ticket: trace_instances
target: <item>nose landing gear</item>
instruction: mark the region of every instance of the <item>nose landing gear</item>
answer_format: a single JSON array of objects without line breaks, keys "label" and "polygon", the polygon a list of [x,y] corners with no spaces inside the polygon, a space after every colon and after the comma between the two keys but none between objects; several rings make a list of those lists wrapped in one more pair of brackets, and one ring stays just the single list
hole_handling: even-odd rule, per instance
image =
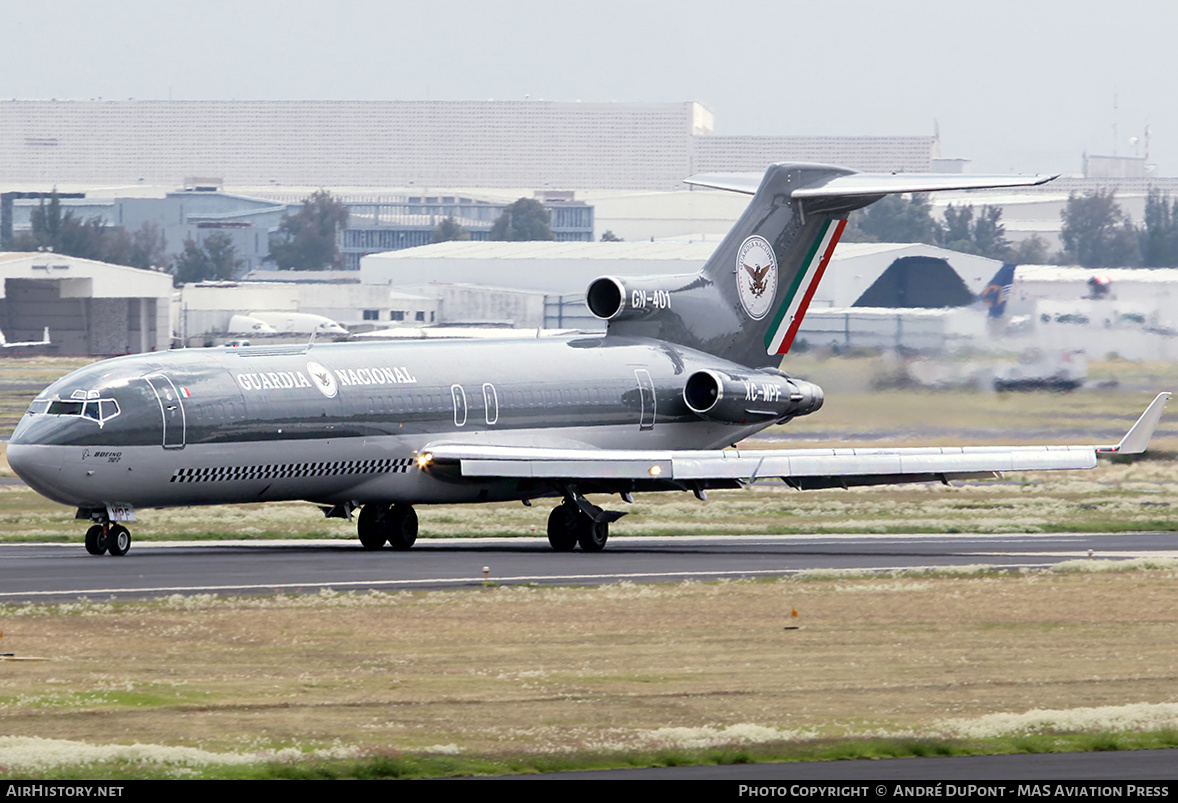
[{"label": "nose landing gear", "polygon": [[101,523],[93,525],[87,530],[85,538],[85,546],[88,553],[92,555],[100,555],[107,553],[113,556],[125,556],[130,548],[132,539],[129,530],[120,524]]}]

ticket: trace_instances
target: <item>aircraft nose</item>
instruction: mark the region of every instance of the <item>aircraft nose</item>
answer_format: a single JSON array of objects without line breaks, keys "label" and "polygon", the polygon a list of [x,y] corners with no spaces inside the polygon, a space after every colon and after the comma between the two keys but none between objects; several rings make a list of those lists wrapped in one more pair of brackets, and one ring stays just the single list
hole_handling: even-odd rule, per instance
[{"label": "aircraft nose", "polygon": [[53,454],[53,448],[11,441],[6,448],[6,458],[9,465],[20,478],[35,491],[52,499],[56,499],[61,495],[55,492],[55,480],[59,477],[61,469],[60,456]]},{"label": "aircraft nose", "polygon": [[6,458],[9,465],[16,474],[24,480],[35,471],[35,460],[33,456],[35,449],[29,445],[10,442],[6,450]]}]

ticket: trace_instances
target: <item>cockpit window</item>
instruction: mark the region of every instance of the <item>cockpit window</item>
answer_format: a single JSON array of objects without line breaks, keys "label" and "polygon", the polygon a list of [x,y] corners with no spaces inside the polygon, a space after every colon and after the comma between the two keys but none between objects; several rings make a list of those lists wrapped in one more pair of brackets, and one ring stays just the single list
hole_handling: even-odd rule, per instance
[{"label": "cockpit window", "polygon": [[95,421],[101,424],[119,414],[120,410],[117,401],[110,399],[101,399],[93,398],[88,400],[70,399],[66,400],[56,399],[47,402],[43,400],[36,401],[29,407],[29,413],[63,416],[81,416]]},{"label": "cockpit window", "polygon": [[83,410],[84,403],[80,401],[66,400],[58,400],[51,402],[47,411],[49,415],[81,415]]}]

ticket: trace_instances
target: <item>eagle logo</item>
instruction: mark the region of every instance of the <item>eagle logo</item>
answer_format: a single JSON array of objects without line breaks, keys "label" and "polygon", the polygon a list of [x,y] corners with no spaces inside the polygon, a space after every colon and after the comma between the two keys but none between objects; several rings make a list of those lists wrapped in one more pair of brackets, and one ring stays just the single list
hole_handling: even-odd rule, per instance
[{"label": "eagle logo", "polygon": [[777,260],[771,245],[766,239],[756,234],[745,239],[738,251],[735,274],[738,293],[742,305],[746,313],[755,320],[761,319],[770,311],[776,294],[777,278]]},{"label": "eagle logo", "polygon": [[752,280],[749,286],[751,292],[758,298],[762,296],[766,288],[765,277],[772,265],[771,264],[756,268],[744,264],[743,267],[748,273]]},{"label": "eagle logo", "polygon": [[314,385],[326,398],[335,398],[339,389],[335,378],[329,369],[316,362],[307,362],[307,370],[311,377]]}]

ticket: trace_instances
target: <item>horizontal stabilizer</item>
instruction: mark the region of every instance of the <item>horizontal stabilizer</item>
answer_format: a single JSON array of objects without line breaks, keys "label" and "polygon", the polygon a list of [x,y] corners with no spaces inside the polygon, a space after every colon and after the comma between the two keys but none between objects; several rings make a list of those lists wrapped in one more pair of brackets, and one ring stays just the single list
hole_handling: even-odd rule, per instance
[{"label": "horizontal stabilizer", "polygon": [[[795,189],[789,194],[794,199],[853,197],[876,197],[888,194],[1033,186],[1042,185],[1058,176],[1030,176],[893,173],[850,173],[836,176],[818,184]],[[688,184],[754,195],[762,181],[763,173],[716,173],[696,175],[684,180]]]}]

